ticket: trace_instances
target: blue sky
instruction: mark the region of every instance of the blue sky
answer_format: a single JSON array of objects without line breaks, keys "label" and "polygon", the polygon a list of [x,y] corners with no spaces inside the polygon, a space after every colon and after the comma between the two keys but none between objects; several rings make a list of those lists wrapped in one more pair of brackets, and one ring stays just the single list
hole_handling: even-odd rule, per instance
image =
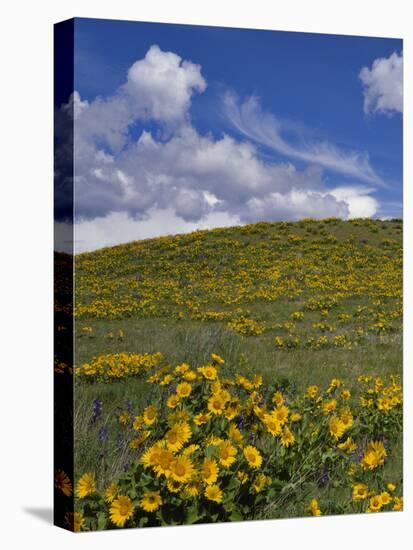
[{"label": "blue sky", "polygon": [[[87,242],[81,237],[85,249],[167,232],[187,231],[199,227],[255,221],[259,219],[295,219],[314,212],[314,208],[306,210],[304,202],[319,204],[319,215],[400,217],[402,213],[402,41],[398,39],[360,37],[85,19],[75,19],[75,87],[79,109],[79,142],[93,149],[96,159],[105,157],[105,166],[116,166],[124,186],[118,192],[130,198],[129,202],[109,199],[107,205],[95,194],[78,194],[78,226],[81,236],[96,235]],[[95,173],[105,186],[103,195],[109,196],[110,174],[101,166],[85,166],[79,153],[79,185],[92,185],[87,174]],[[165,63],[171,63],[171,94],[159,88],[158,64],[169,70]],[[206,162],[182,169],[186,152],[192,158],[210,158],[214,171],[209,174]],[[116,220],[124,229],[109,241],[108,232]],[[242,159],[242,178],[250,172],[251,180],[240,182],[236,159]],[[157,146],[160,167],[147,151]],[[161,114],[153,102],[158,93],[160,105],[169,108]],[[138,61],[136,77],[128,77],[128,71]],[[113,121],[96,129],[96,119]],[[170,198],[164,203],[153,197],[166,194]],[[138,173],[136,166],[145,166],[145,176]],[[149,181],[159,186],[148,193]],[[166,212],[170,214],[170,224],[164,223]],[[153,196],[151,200],[142,199],[144,194]],[[178,114],[170,113],[175,106]]]}]

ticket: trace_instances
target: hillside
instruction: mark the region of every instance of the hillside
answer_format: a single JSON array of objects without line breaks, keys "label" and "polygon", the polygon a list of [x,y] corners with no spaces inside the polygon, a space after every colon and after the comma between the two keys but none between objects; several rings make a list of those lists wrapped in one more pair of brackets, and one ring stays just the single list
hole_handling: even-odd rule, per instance
[{"label": "hillside", "polygon": [[213,350],[250,368],[290,375],[299,373],[305,383],[308,374],[314,379],[314,370],[324,365],[330,376],[335,369],[350,368],[369,371],[398,370],[401,364],[402,276],[402,222],[398,220],[382,221],[369,219],[345,221],[329,219],[319,221],[310,219],[292,223],[263,223],[139,241],[76,256],[76,276],[77,356],[79,364],[94,355],[119,351],[162,352],[172,361],[193,361],[200,364]]}]

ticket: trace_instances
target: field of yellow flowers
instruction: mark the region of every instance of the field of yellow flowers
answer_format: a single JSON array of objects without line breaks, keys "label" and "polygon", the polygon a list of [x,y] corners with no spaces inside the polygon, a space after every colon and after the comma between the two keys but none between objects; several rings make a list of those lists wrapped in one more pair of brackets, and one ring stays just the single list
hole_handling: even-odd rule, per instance
[{"label": "field of yellow flowers", "polygon": [[[76,352],[79,365],[103,353],[163,353],[173,362],[189,361],[199,364],[214,350],[220,352],[236,365],[247,363],[261,371],[275,370],[289,376],[297,371],[313,376],[313,356],[317,364],[327,365],[326,370],[348,363],[375,366],[385,360],[392,369],[399,368],[401,353],[402,300],[402,225],[401,221],[355,220],[345,222],[334,219],[320,221],[309,220],[293,223],[264,223],[140,241],[77,256],[75,278]],[[327,377],[338,373],[327,372]]]},{"label": "field of yellow flowers", "polygon": [[402,221],[355,220],[344,222],[334,219],[265,223],[140,241],[75,256],[75,366],[56,357],[56,375],[75,374],[75,474],[72,480],[62,468],[56,473],[56,488],[63,497],[75,499],[75,513],[67,513],[66,524],[75,531],[114,528],[395,510],[402,510]]}]

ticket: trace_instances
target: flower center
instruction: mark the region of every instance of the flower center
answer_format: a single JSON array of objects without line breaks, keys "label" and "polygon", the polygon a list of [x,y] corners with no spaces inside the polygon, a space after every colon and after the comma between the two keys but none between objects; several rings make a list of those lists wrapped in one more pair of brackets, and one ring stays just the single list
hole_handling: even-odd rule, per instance
[{"label": "flower center", "polygon": [[176,443],[178,438],[176,432],[170,432],[169,436],[168,438],[170,443]]},{"label": "flower center", "polygon": [[170,458],[169,454],[161,454],[159,460],[161,467],[164,469],[168,468],[170,463]]},{"label": "flower center", "polygon": [[119,509],[120,515],[125,516],[128,514],[129,509],[127,505],[128,504],[121,504]]}]

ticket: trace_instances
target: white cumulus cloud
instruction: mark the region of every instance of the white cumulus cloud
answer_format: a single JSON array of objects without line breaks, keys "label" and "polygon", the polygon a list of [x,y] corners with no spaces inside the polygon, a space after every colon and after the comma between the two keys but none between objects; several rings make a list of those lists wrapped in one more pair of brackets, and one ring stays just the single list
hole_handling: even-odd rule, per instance
[{"label": "white cumulus cloud", "polygon": [[363,85],[364,99],[364,113],[370,113],[374,112],[383,113],[399,112],[402,113],[403,109],[403,53],[399,54],[396,51],[387,58],[379,58],[373,61],[371,68],[363,67],[359,74],[360,79]]},{"label": "white cumulus cloud", "polygon": [[173,129],[187,120],[191,99],[194,92],[203,92],[206,88],[206,82],[202,76],[200,66],[188,61],[182,61],[181,57],[174,53],[161,51],[158,45],[153,45],[149,49],[144,58],[135,62],[129,69],[126,82],[110,97],[97,97],[93,102],[82,101],[77,91],[73,94],[75,121],[76,143],[97,141],[116,152],[121,150],[127,143],[129,129],[138,120],[158,120]]},{"label": "white cumulus cloud", "polygon": [[346,203],[348,208],[348,218],[361,218],[374,216],[378,211],[380,206],[377,200],[371,195],[375,190],[375,189],[358,186],[341,186],[343,187],[338,187],[329,191],[329,194],[339,201]]},{"label": "white cumulus cloud", "polygon": [[136,101],[138,107],[143,107],[145,114],[148,118],[167,122],[181,120],[185,117],[190,105],[193,91],[203,92],[206,88],[206,82],[202,76],[200,66],[188,61],[182,61],[181,57],[172,52],[163,52],[157,45],[153,45],[148,51],[144,59],[135,62],[128,71],[128,79],[125,89]]}]

